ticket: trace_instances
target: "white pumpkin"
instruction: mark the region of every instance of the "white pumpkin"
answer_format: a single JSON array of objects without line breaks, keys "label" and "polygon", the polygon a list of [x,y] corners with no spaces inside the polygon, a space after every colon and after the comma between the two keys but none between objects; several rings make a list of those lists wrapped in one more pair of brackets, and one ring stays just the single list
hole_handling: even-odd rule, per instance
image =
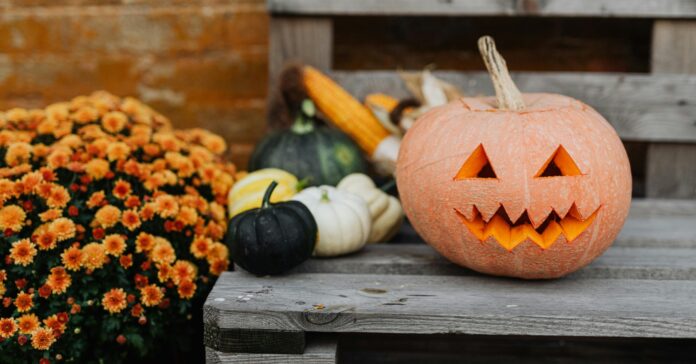
[{"label": "white pumpkin", "polygon": [[371,229],[371,219],[369,210],[365,201],[357,195],[346,191],[342,191],[330,186],[319,186],[305,189],[292,198],[301,202],[308,207],[316,221],[319,233],[314,252],[314,256],[325,257],[336,256],[350,253],[361,249],[367,242]]},{"label": "white pumpkin", "polygon": [[399,201],[396,197],[392,196],[377,188],[371,178],[366,175],[358,173],[354,173],[343,178],[339,183],[337,189],[347,191],[357,195],[364,199],[368,205],[372,222],[372,227],[368,242],[371,243],[383,242],[395,235],[402,223],[404,218],[403,210]]}]

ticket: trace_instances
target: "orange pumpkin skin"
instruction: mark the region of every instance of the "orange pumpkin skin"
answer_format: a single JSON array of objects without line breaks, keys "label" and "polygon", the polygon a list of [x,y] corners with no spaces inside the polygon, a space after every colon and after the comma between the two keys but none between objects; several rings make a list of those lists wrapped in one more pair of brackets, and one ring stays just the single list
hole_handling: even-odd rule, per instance
[{"label": "orange pumpkin skin", "polygon": [[[628,213],[631,197],[631,176],[629,162],[623,145],[611,125],[592,108],[577,100],[565,96],[552,94],[522,94],[527,108],[521,111],[497,110],[495,98],[464,98],[432,110],[421,117],[407,133],[401,144],[396,173],[398,188],[404,209],[415,229],[429,244],[451,261],[483,273],[532,279],[560,277],[587,265],[609,247],[619,232]],[[554,234],[544,235],[548,241],[535,242],[529,237],[513,246],[511,242],[501,238],[508,246],[499,242],[497,235],[481,237],[464,222],[476,220],[476,216],[489,223],[498,215],[501,205],[512,223],[525,214],[535,228],[555,212],[559,218],[575,216],[580,220],[590,218],[588,226],[572,239],[567,238],[565,230],[554,239]],[[537,176],[560,146],[570,155],[580,174],[547,177]],[[497,178],[461,177],[462,166],[480,145],[483,149]]]}]

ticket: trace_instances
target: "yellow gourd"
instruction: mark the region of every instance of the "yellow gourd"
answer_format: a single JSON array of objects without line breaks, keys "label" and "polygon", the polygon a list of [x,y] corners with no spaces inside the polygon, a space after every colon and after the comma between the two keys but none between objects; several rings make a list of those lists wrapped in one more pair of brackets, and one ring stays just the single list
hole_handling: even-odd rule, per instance
[{"label": "yellow gourd", "polygon": [[278,185],[275,189],[271,197],[271,202],[287,201],[298,192],[299,183],[297,178],[293,175],[283,170],[274,168],[266,168],[249,173],[234,184],[228,195],[228,207],[229,217],[233,216],[250,209],[260,207],[265,190],[272,181],[276,181]]}]

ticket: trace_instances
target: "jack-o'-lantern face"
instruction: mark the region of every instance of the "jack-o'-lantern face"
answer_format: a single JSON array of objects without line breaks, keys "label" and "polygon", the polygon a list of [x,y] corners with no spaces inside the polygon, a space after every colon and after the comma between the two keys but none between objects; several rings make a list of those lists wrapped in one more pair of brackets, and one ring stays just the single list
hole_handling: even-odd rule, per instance
[{"label": "jack-o'-lantern face", "polygon": [[[543,249],[550,247],[563,234],[567,242],[571,242],[581,234],[591,224],[599,210],[599,206],[588,216],[582,216],[573,201],[572,205],[565,207],[561,206],[560,212],[554,210],[539,219],[531,220],[526,208],[521,215],[510,216],[502,203],[493,216],[484,219],[474,203],[472,216],[468,219],[460,210],[455,208],[456,213],[472,234],[482,241],[492,237],[504,248],[511,250],[524,241],[528,240],[533,242]],[[482,144],[480,143],[464,163],[455,176],[454,181],[466,181],[470,183],[479,183],[479,179],[493,180],[500,182],[491,162]],[[571,177],[582,178],[583,174],[571,156],[560,144],[531,178],[558,178]]]}]

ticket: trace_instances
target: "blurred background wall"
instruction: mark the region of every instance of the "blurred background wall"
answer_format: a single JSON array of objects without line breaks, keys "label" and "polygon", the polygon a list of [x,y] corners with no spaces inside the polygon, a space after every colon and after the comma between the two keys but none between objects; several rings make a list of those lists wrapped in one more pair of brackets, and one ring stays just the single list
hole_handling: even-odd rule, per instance
[{"label": "blurred background wall", "polygon": [[[205,127],[223,135],[230,142],[232,159],[243,167],[254,143],[265,133],[265,100],[267,88],[268,20],[264,0],[0,0],[0,110],[15,107],[37,107],[101,89],[123,96],[130,95],[141,99],[169,117],[178,127]],[[419,69],[431,64],[441,69],[484,69],[474,43],[483,32],[495,36],[513,70],[649,72],[651,21],[638,19],[410,18],[351,17],[335,19],[334,69]]]}]

